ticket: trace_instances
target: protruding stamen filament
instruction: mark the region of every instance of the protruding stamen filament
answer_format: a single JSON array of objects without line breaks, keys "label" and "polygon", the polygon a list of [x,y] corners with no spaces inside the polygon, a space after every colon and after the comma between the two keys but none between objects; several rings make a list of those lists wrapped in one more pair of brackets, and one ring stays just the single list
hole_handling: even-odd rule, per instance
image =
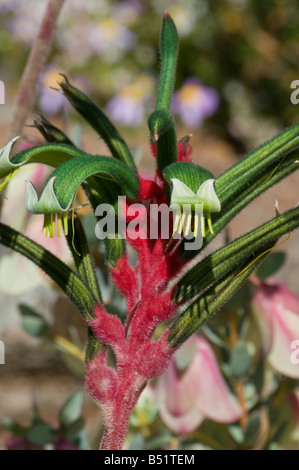
[{"label": "protruding stamen filament", "polygon": [[62,236],[61,235],[62,227],[62,216],[60,213],[57,215],[57,219],[58,233],[58,237]]},{"label": "protruding stamen filament", "polygon": [[214,236],[214,232],[213,230],[211,216],[210,212],[207,211],[207,220],[209,229],[212,235],[213,234]]},{"label": "protruding stamen filament", "polygon": [[187,216],[186,225],[185,229],[184,234],[186,237],[189,235],[191,227],[192,218],[192,214],[190,213],[188,213]]},{"label": "protruding stamen filament", "polygon": [[186,215],[184,212],[181,218],[179,227],[178,232],[180,234],[181,234],[184,226]]},{"label": "protruding stamen filament", "polygon": [[199,225],[199,214],[197,213],[195,213],[194,218],[194,235],[196,239],[198,235]]},{"label": "protruding stamen filament", "polygon": [[[45,214],[44,217],[44,222],[42,232],[46,232],[46,236],[52,238],[56,237],[55,236],[56,226],[56,214]],[[61,236],[62,228],[63,226],[65,234],[66,235],[68,235],[68,219],[67,212],[63,212],[65,213],[61,213],[57,214],[58,236],[59,237]]]},{"label": "protruding stamen filament", "polygon": [[181,215],[180,213],[176,213],[175,216],[173,231],[174,232],[176,232],[178,229],[179,224]]},{"label": "protruding stamen filament", "polygon": [[50,238],[54,238],[55,236],[56,220],[56,214],[51,214],[51,222],[49,226],[49,230]]},{"label": "protruding stamen filament", "polygon": [[205,232],[205,220],[203,212],[202,212],[200,217],[201,227],[201,233],[203,238],[204,238],[206,233]]},{"label": "protruding stamen filament", "polygon": [[0,183],[0,193],[3,190],[14,177],[19,170],[19,168],[17,168],[10,172],[4,179],[2,183]]},{"label": "protruding stamen filament", "polygon": [[62,215],[63,219],[63,223],[65,236],[69,235],[68,234],[68,216],[67,212],[64,212]]}]

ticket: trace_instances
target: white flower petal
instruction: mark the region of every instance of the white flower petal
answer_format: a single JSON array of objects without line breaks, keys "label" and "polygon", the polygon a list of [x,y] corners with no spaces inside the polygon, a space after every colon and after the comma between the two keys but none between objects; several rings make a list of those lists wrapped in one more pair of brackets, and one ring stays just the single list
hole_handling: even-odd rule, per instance
[{"label": "white flower petal", "polygon": [[215,191],[214,186],[214,179],[209,179],[202,183],[201,185],[197,192],[197,195],[200,201],[204,205],[204,209],[208,210],[210,212],[219,212],[221,209],[221,204]]},{"label": "white flower petal", "polygon": [[54,188],[55,177],[52,177],[48,182],[44,189],[40,199],[38,199],[37,193],[32,183],[28,181],[26,183],[26,188],[25,203],[27,211],[31,213],[38,214],[53,214],[65,212],[69,207],[65,209],[62,208],[57,198],[55,193]]},{"label": "white flower petal", "polygon": [[18,164],[15,164],[11,163],[10,159],[10,155],[12,147],[16,140],[19,139],[19,135],[9,142],[6,146],[1,149],[0,150],[0,178],[4,178],[6,176],[14,170],[23,164],[23,162]]}]

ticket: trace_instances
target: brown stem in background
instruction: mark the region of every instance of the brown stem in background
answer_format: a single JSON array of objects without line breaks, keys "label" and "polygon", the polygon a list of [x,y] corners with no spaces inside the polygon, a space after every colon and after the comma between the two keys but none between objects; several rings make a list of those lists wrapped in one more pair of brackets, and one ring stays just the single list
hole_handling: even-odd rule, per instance
[{"label": "brown stem in background", "polygon": [[55,29],[60,12],[65,0],[49,0],[45,14],[37,36],[32,46],[30,54],[22,77],[12,118],[7,134],[7,140],[11,140],[14,137],[21,134],[26,119],[28,115],[32,110],[35,94],[37,80],[42,69],[46,63],[51,50]]}]

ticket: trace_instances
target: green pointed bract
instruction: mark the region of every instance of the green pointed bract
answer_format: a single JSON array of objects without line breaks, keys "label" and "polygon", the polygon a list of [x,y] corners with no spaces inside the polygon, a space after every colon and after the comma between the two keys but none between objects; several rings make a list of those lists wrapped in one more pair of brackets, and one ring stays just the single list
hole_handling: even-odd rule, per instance
[{"label": "green pointed bract", "polygon": [[164,14],[160,43],[160,52],[161,66],[160,77],[157,95],[156,106],[156,110],[163,109],[169,110],[171,102],[174,86],[179,43],[179,39],[175,25],[168,13]]},{"label": "green pointed bract", "polygon": [[72,105],[93,128],[105,142],[111,152],[113,157],[125,163],[134,171],[136,171],[135,163],[132,155],[125,141],[118,131],[108,118],[97,106],[90,98],[81,91],[73,86],[69,81],[67,77],[62,74],[61,75],[65,80],[58,83],[62,90],[60,90]]},{"label": "green pointed bract", "polygon": [[58,128],[50,123],[42,114],[36,113],[38,117],[34,121],[34,125],[39,131],[48,143],[57,143],[69,145],[74,146],[73,142]]},{"label": "green pointed bract", "polygon": [[169,111],[165,110],[155,110],[150,116],[148,120],[148,124],[151,135],[152,141],[156,142],[157,156],[157,161],[159,170],[162,171],[166,167],[173,163],[177,162],[177,139],[174,120],[172,115]]}]

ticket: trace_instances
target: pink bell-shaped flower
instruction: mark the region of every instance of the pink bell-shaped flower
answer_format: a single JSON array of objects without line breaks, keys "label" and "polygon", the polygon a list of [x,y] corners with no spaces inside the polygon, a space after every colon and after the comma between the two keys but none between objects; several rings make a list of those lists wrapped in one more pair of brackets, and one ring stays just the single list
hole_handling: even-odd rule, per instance
[{"label": "pink bell-shaped flower", "polygon": [[[167,370],[158,380],[158,394],[160,406],[160,414],[162,419],[171,430],[178,434],[193,432],[206,418],[223,423],[231,423],[240,419],[242,412],[236,399],[229,390],[221,373],[214,353],[210,345],[204,338],[193,335],[173,357]],[[189,360],[189,365],[182,370],[182,360]]]},{"label": "pink bell-shaped flower", "polygon": [[289,377],[295,378],[299,379],[299,297],[284,284],[273,279],[267,283],[261,283],[258,287],[253,302],[253,310],[262,334],[264,350],[268,357],[269,362],[275,370]]}]

